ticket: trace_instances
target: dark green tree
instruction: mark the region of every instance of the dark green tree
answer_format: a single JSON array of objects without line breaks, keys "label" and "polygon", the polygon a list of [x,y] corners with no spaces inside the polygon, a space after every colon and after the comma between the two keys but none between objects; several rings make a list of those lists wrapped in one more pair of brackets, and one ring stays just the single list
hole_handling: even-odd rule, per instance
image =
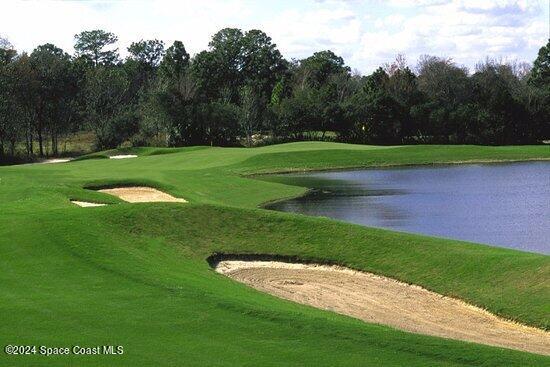
[{"label": "dark green tree", "polygon": [[181,41],[174,41],[174,43],[167,49],[165,54],[160,65],[159,73],[161,77],[165,80],[169,80],[176,81],[183,77],[187,71],[188,67],[189,67],[190,57]]},{"label": "dark green tree", "polygon": [[528,78],[528,86],[525,90],[523,96],[523,100],[530,116],[532,140],[539,141],[550,139],[550,39],[547,44],[540,49]]},{"label": "dark green tree", "polygon": [[76,56],[84,58],[90,61],[94,66],[103,65],[110,65],[116,63],[118,60],[118,49],[106,49],[118,41],[118,37],[112,33],[101,30],[92,30],[90,31],[84,31],[76,35],[75,36],[75,43],[74,48],[76,52]]},{"label": "dark green tree", "polygon": [[515,84],[519,82],[514,76],[508,65],[502,64],[489,59],[482,63],[478,64],[476,72],[472,77],[473,89],[473,100],[477,102],[485,111],[486,116],[485,123],[486,129],[478,133],[480,142],[486,144],[498,144],[527,143],[530,135],[528,132],[529,126],[527,111],[518,99],[515,93]]},{"label": "dark green tree", "polygon": [[128,49],[129,55],[123,65],[130,83],[129,88],[129,92],[131,102],[137,110],[140,100],[144,99],[148,89],[157,77],[157,69],[164,54],[164,42],[157,40],[140,40],[142,41],[132,43]]},{"label": "dark green tree", "polygon": [[346,66],[342,57],[338,56],[328,49],[327,51],[316,52],[311,56],[300,61],[297,73],[308,84],[313,87],[318,87],[326,83],[332,74],[350,73],[350,67]]},{"label": "dark green tree", "polygon": [[381,144],[394,144],[400,142],[401,138],[402,120],[403,112],[401,106],[395,98],[389,93],[388,88],[390,81],[390,77],[382,68],[378,68],[375,72],[365,78],[362,90],[351,98],[350,106],[347,107],[347,111],[343,114],[347,121],[350,125],[348,134],[354,141]]},{"label": "dark green tree", "polygon": [[158,66],[164,55],[164,42],[156,39],[154,40],[142,40],[137,42],[133,42],[128,48],[128,51],[130,55],[130,58],[135,60],[142,64],[147,66],[152,69]]},{"label": "dark green tree", "polygon": [[254,85],[260,99],[264,100],[264,106],[268,102],[275,84],[283,75],[286,69],[286,63],[270,38],[263,31],[253,30],[243,33],[240,29],[226,28],[215,34],[209,44],[209,50],[199,53],[195,58],[193,64],[194,71],[198,78],[202,91],[208,98],[221,99],[239,104],[241,95],[240,90],[246,85]]},{"label": "dark green tree", "polygon": [[260,103],[258,91],[252,86],[247,85],[242,87],[240,92],[241,108],[241,115],[239,120],[240,128],[246,139],[246,146],[253,146],[252,136],[260,124]]},{"label": "dark green tree", "polygon": [[85,91],[86,101],[86,118],[90,127],[95,133],[97,147],[101,149],[116,147],[129,138],[137,132],[138,122],[129,103],[131,96],[129,96],[129,81],[126,74],[122,68],[99,66],[99,67],[89,70],[86,79]]},{"label": "dark green tree", "polygon": [[69,126],[74,115],[74,101],[76,97],[76,80],[72,72],[70,56],[61,49],[52,44],[45,44],[37,47],[30,55],[30,62],[36,74],[38,88],[35,103],[36,130],[40,156],[44,155],[44,134],[49,133],[51,141],[51,153],[58,155],[58,139],[60,135],[69,130]]},{"label": "dark green tree", "polygon": [[449,116],[460,106],[472,102],[472,84],[466,68],[458,66],[450,59],[425,55],[420,58],[417,68],[418,72],[417,82],[419,91],[424,95],[423,107],[420,102],[410,110],[416,119],[415,129],[418,135],[430,142],[447,142],[451,141],[458,142],[466,135],[462,125]]},{"label": "dark green tree", "polygon": [[545,86],[546,88],[550,88],[550,38],[547,44],[539,49],[538,55],[533,65],[529,79],[529,83],[535,86]]},{"label": "dark green tree", "polygon": [[227,28],[221,30],[214,35],[209,45],[209,50],[203,51],[196,55],[193,62],[193,70],[198,79],[201,91],[206,98],[217,99],[238,103],[239,99],[241,86],[243,85],[244,76],[241,72],[243,67],[243,34],[241,30],[233,28]]},{"label": "dark green tree", "polygon": [[17,54],[17,52],[9,41],[8,39],[0,37],[0,65],[3,65],[7,64],[13,60]]},{"label": "dark green tree", "polygon": [[24,138],[26,150],[28,156],[33,155],[33,141],[35,129],[35,104],[38,87],[37,77],[34,69],[27,54],[23,53],[7,64],[0,66],[0,154],[4,153],[4,146],[9,143],[9,152],[12,157],[15,155],[15,144]]},{"label": "dark green tree", "polygon": [[253,85],[263,102],[267,103],[269,100],[275,85],[284,75],[287,69],[287,64],[269,36],[260,30],[250,30],[243,35],[242,42],[242,68],[241,72],[244,78],[244,84]]}]

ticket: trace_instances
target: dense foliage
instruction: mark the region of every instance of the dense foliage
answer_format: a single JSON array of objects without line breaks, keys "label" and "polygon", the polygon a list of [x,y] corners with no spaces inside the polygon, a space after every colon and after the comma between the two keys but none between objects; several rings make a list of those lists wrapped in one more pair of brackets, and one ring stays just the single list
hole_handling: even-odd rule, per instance
[{"label": "dense foliage", "polygon": [[502,63],[489,59],[478,64],[472,73],[448,59],[423,55],[415,67],[408,66],[403,56],[365,76],[352,72],[343,59],[327,49],[302,60],[286,61],[268,35],[259,30],[244,31],[227,27],[214,35],[207,49],[191,57],[182,42],[176,41],[167,48],[160,40],[142,40],[131,44],[124,61],[113,46],[118,40],[114,34],[100,30],[85,31],[75,36],[75,54],[71,56],[53,44],[40,45],[30,54],[18,53],[7,40],[0,38],[0,156],[13,156],[20,152],[27,156],[58,155],[58,138],[77,131],[93,131],[97,148],[113,148],[122,144],[179,146],[188,145],[255,145],[278,141],[309,139],[330,139],[348,142],[384,144],[420,143],[515,144],[537,143],[550,138],[550,42],[542,48],[533,64]]}]

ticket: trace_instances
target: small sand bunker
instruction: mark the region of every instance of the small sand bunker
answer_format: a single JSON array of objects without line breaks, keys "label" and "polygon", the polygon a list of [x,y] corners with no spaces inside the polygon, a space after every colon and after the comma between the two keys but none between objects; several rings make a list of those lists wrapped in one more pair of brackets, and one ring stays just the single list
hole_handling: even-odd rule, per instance
[{"label": "small sand bunker", "polygon": [[138,156],[136,155],[113,155],[108,157],[111,159],[122,159],[135,158]]},{"label": "small sand bunker", "polygon": [[239,261],[228,260],[219,262],[215,267],[216,271],[257,289],[285,299],[350,316],[369,322],[383,324],[411,332],[461,340],[542,354],[550,355],[550,332],[512,322],[496,316],[482,309],[453,298],[446,297],[417,286],[404,283],[389,278],[336,266],[314,265],[267,261]]},{"label": "small sand bunker", "polygon": [[74,158],[57,158],[53,159],[47,159],[43,161],[39,162],[43,164],[48,164],[63,163],[71,161]]},{"label": "small sand bunker", "polygon": [[98,203],[81,201],[71,200],[71,203],[83,207],[97,207],[106,206],[107,204],[102,203]]},{"label": "small sand bunker", "polygon": [[156,189],[149,187],[120,187],[122,188],[102,189],[98,191],[116,196],[125,201],[133,203],[148,202],[175,202],[186,203],[187,201],[181,198],[177,198]]}]

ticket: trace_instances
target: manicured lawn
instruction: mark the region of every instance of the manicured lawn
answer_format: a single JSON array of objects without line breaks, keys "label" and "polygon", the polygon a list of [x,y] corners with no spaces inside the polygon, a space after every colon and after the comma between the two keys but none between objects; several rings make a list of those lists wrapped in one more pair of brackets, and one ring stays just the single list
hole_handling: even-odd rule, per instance
[{"label": "manicured lawn", "polygon": [[[462,161],[550,159],[550,148],[543,146],[508,147],[438,146],[377,147],[315,142],[287,144],[253,149],[196,147],[175,149],[148,148],[130,149],[141,157],[127,160],[89,159],[65,164],[0,167],[0,344],[68,346],[124,345],[122,356],[0,356],[0,365],[228,366],[337,366],[435,366],[535,366],[550,365],[550,358],[515,351],[407,333],[284,301],[253,290],[213,272],[205,260],[213,252],[293,255],[306,260],[333,262],[389,276],[469,301],[504,316],[543,328],[549,328],[550,300],[550,261],[548,256],[357,226],[326,219],[272,212],[257,208],[263,202],[302,194],[305,189],[247,177],[253,173],[379,165],[444,163]],[[83,187],[145,183],[191,201],[187,204],[129,204]],[[69,198],[117,204],[98,208],[79,208],[69,202]]]}]

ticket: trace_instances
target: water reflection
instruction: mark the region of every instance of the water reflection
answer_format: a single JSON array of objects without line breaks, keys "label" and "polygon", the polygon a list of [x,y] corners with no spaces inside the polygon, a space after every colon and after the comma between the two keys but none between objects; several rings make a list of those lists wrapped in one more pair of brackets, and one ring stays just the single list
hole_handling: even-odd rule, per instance
[{"label": "water reflection", "polygon": [[465,240],[543,253],[550,253],[550,162],[527,162],[523,163],[485,165],[469,165],[413,168],[379,169],[280,175],[265,177],[266,180],[314,188],[307,196],[270,205],[270,209],[320,216],[325,216],[360,224]]}]

